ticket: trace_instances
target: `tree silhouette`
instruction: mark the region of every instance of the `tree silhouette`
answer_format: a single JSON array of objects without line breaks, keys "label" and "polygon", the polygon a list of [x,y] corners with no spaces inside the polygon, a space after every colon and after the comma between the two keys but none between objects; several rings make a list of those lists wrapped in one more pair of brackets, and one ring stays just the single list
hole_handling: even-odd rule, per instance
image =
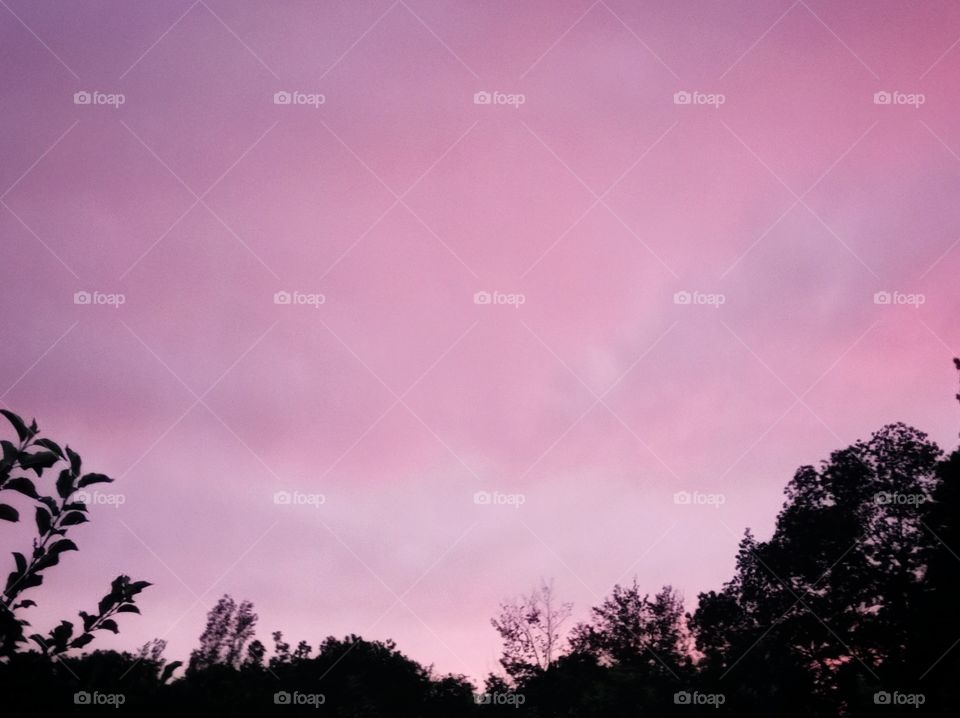
[{"label": "tree silhouette", "polygon": [[653,674],[666,674],[676,678],[689,662],[689,655],[684,643],[683,606],[681,598],[670,586],[666,586],[650,600],[649,595],[642,594],[636,579],[629,586],[615,585],[608,597],[591,611],[591,622],[576,626],[571,643],[574,650],[592,655],[600,665],[641,668]]},{"label": "tree silhouette", "polygon": [[253,638],[258,617],[253,611],[253,604],[249,601],[243,601],[238,606],[234,599],[225,594],[209,612],[205,629],[200,638],[200,647],[191,653],[188,671],[193,672],[203,670],[219,664],[239,669],[244,659],[247,643]]},{"label": "tree silhouette", "polygon": [[913,638],[909,621],[927,587],[931,536],[922,528],[940,481],[941,451],[925,434],[902,424],[890,424],[869,439],[836,452],[819,468],[801,466],[786,489],[787,498],[770,541],[758,542],[748,533],[741,543],[736,575],[721,591],[702,594],[691,620],[703,658],[700,672],[717,680],[735,673],[753,678],[743,700],[756,705],[778,705],[785,711],[794,710],[802,696],[811,696],[835,711],[849,711],[871,700],[873,693],[885,687],[903,687],[909,666],[904,661]]},{"label": "tree silhouette", "polygon": [[572,604],[557,602],[553,581],[542,580],[529,594],[501,604],[499,617],[492,619],[491,623],[503,640],[503,651],[500,662],[507,674],[514,680],[523,680],[547,669],[559,655],[562,642],[561,627],[571,614]]},{"label": "tree silhouette", "polygon": [[[739,544],[733,575],[719,589],[703,592],[688,615],[679,594],[667,585],[651,597],[636,580],[613,588],[567,636],[562,629],[573,608],[556,600],[552,583],[542,581],[530,594],[503,603],[492,625],[503,641],[502,675],[488,675],[482,694],[462,675],[439,675],[401,653],[392,641],[368,641],[356,635],[322,640],[316,650],[304,639],[293,646],[276,630],[270,650],[254,636],[258,618],[251,602],[223,596],[208,614],[206,626],[184,677],[172,679],[179,662],[165,662],[163,640],[150,641],[137,653],[106,651],[70,655],[90,641],[95,630],[116,630],[115,615],[136,610],[132,599],[144,585],[119,576],[94,614],[81,613],[84,631],[77,637],[65,621],[44,637],[32,636],[40,651],[15,650],[25,642],[22,619],[5,622],[0,668],[5,709],[54,710],[87,691],[114,690],[141,709],[233,712],[282,708],[284,714],[410,718],[526,716],[544,718],[696,715],[698,705],[710,716],[860,717],[882,715],[916,715],[916,705],[933,715],[954,714],[960,665],[960,615],[955,606],[960,584],[960,449],[947,456],[923,432],[896,422],[836,452],[817,466],[800,466],[787,485],[771,537],[761,541],[747,528]],[[37,427],[8,416],[19,442],[4,442],[0,489],[35,503],[38,535],[30,559],[18,553],[2,602],[7,617],[32,605],[18,594],[41,583],[43,571],[57,563],[60,553],[77,548],[64,535],[86,512],[73,495],[98,475],[82,474],[77,454],[37,437]],[[61,461],[65,466],[56,482],[57,498],[41,495],[27,471],[39,478]],[[20,519],[15,503],[4,503],[4,520]]]}]

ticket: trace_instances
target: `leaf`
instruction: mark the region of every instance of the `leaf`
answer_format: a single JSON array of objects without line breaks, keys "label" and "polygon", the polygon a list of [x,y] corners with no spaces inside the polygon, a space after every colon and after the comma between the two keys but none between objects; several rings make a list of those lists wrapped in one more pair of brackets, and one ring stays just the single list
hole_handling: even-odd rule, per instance
[{"label": "leaf", "polygon": [[117,610],[118,613],[135,613],[140,614],[140,611],[138,607],[132,604],[125,604],[120,606]]},{"label": "leaf", "polygon": [[32,606],[36,606],[37,605],[35,601],[27,599],[18,603],[13,606],[14,610],[21,608],[28,608]]},{"label": "leaf", "polygon": [[171,676],[176,669],[180,667],[184,663],[181,661],[173,661],[165,666],[162,673],[161,678],[161,683],[165,683]]},{"label": "leaf", "polygon": [[84,631],[89,631],[92,626],[95,622],[97,617],[89,614],[84,611],[80,611],[79,614],[83,620],[84,626]]},{"label": "leaf", "polygon": [[41,496],[39,500],[46,506],[51,514],[55,516],[60,513],[59,508],[56,501],[51,497],[45,496]]},{"label": "leaf", "polygon": [[69,470],[65,469],[61,471],[56,484],[56,488],[59,496],[64,499],[70,496],[74,490],[74,476]]},{"label": "leaf", "polygon": [[135,595],[142,591],[143,589],[154,584],[146,581],[138,581],[130,584],[129,591],[130,595]]},{"label": "leaf", "polygon": [[67,513],[61,522],[61,526],[70,526],[88,522],[88,518],[81,512],[77,511],[72,511]]},{"label": "leaf", "polygon": [[31,454],[21,453],[19,459],[20,466],[24,469],[33,469],[39,477],[43,470],[52,466],[59,461],[59,457],[52,451],[41,451]]},{"label": "leaf", "polygon": [[9,441],[5,440],[0,441],[0,446],[2,446],[3,457],[3,461],[11,465],[13,464],[16,459],[19,452],[16,446]]},{"label": "leaf", "polygon": [[47,644],[43,636],[39,634],[33,634],[28,637],[38,644],[41,648],[44,654],[47,654]]},{"label": "leaf", "polygon": [[82,502],[72,502],[65,505],[63,510],[70,511],[87,511],[87,505]]},{"label": "leaf", "polygon": [[119,630],[117,623],[112,619],[106,619],[100,623],[99,628],[113,632],[114,634],[118,634]]},{"label": "leaf", "polygon": [[98,604],[98,610],[100,615],[104,614],[117,602],[116,597],[112,594],[108,594],[102,598]]},{"label": "leaf", "polygon": [[58,554],[52,553],[46,553],[37,560],[35,564],[35,571],[40,571],[56,565],[59,563],[59,558]]},{"label": "leaf", "polygon": [[65,451],[69,459],[71,467],[71,472],[75,475],[79,475],[82,461],[81,462],[81,457],[68,446],[66,446]]},{"label": "leaf", "polygon": [[41,585],[43,581],[43,575],[38,573],[32,573],[28,577],[24,579],[20,585],[22,586],[21,591]]},{"label": "leaf", "polygon": [[47,438],[36,439],[35,444],[45,448],[53,452],[60,458],[64,458],[63,451],[57,443]]},{"label": "leaf", "polygon": [[12,522],[17,522],[19,519],[19,512],[12,507],[6,504],[0,504],[0,519]]},{"label": "leaf", "polygon": [[26,571],[27,563],[25,558],[23,554],[18,552],[13,553],[18,572],[22,573]]},{"label": "leaf", "polygon": [[73,634],[73,623],[64,620],[55,628],[50,632],[50,636],[58,651],[66,650],[67,645]]},{"label": "leaf", "polygon": [[41,506],[37,506],[35,515],[36,523],[38,530],[41,535],[45,535],[49,531],[51,524],[51,517],[49,511],[45,508]]},{"label": "leaf", "polygon": [[70,645],[71,648],[81,648],[89,643],[94,640],[94,636],[89,633],[85,633],[73,640]]},{"label": "leaf", "polygon": [[0,414],[6,417],[13,426],[21,441],[21,442],[30,437],[30,432],[23,420],[17,415],[7,410],[0,410]]},{"label": "leaf", "polygon": [[58,554],[67,551],[75,551],[79,549],[71,539],[63,539],[55,542],[48,549],[48,553],[56,553]]},{"label": "leaf", "polygon": [[10,480],[4,485],[4,489],[17,491],[22,494],[34,499],[40,499],[35,487],[35,486],[31,480],[25,477],[18,477]]},{"label": "leaf", "polygon": [[97,483],[106,483],[113,482],[113,479],[103,474],[95,473],[90,473],[83,476],[78,483],[78,488],[83,488],[89,485]]}]

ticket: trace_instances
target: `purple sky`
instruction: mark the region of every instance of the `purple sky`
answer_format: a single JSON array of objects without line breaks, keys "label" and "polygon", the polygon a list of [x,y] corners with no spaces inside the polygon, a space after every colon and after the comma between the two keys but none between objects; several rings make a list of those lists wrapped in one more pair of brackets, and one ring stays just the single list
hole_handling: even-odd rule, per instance
[{"label": "purple sky", "polygon": [[[48,576],[32,618],[38,630],[95,603],[118,572],[155,582],[116,638],[97,638],[97,647],[133,647],[155,636],[167,638],[170,656],[184,658],[202,630],[206,611],[224,591],[256,602],[264,641],[274,629],[315,644],[329,633],[393,639],[415,660],[476,677],[496,668],[499,642],[488,621],[500,601],[551,575],[579,619],[620,579],[678,586],[691,608],[698,593],[730,577],[738,538],[747,525],[767,536],[791,472],[893,420],[912,422],[949,448],[957,435],[951,356],[958,353],[960,247],[960,7],[954,2],[629,2],[625,0],[248,2],[0,0],[1,402],[80,450],[90,468],[119,478],[94,508],[94,523],[75,532],[81,549]],[[321,506],[275,504],[277,490],[323,496]],[[277,291],[324,296],[323,305],[273,303]],[[324,96],[324,104],[273,104],[280,91]],[[73,303],[77,291],[122,296],[123,305]],[[723,506],[674,503],[678,490],[708,494]],[[482,91],[522,96],[522,104],[474,104]],[[514,496],[514,505],[474,503],[478,491]],[[475,304],[476,292],[495,292],[514,304]],[[22,527],[4,526],[3,546],[22,543]],[[76,92],[100,93],[92,104],[74,104]]]}]

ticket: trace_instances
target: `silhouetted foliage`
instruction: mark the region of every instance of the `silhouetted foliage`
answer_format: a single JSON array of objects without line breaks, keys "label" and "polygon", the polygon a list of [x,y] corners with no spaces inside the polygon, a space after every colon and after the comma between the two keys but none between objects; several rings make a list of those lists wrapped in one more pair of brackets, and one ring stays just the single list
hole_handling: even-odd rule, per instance
[{"label": "silhouetted foliage", "polygon": [[206,628],[200,638],[200,647],[191,653],[188,671],[195,672],[217,665],[239,668],[244,660],[247,643],[253,638],[258,617],[253,611],[253,604],[245,600],[238,605],[230,596],[224,595],[208,615]]},{"label": "silhouetted foliage", "polygon": [[[26,640],[24,628],[31,624],[20,616],[25,610],[37,605],[33,599],[20,599],[23,593],[42,584],[45,571],[57,565],[64,553],[78,550],[77,543],[66,537],[71,527],[88,522],[88,512],[83,493],[87,486],[113,482],[111,478],[99,473],[81,473],[82,458],[68,446],[62,447],[51,439],[40,437],[36,420],[28,424],[17,415],[6,410],[0,412],[12,425],[18,441],[0,440],[3,455],[0,465],[0,492],[16,492],[33,503],[36,532],[30,553],[13,552],[14,569],[8,576],[0,601],[0,658],[10,658]],[[79,612],[83,628],[77,635],[73,623],[64,620],[45,636],[35,632],[28,637],[46,654],[60,654],[70,649],[82,648],[92,641],[96,631],[118,632],[117,616],[121,613],[139,613],[134,599],[149,583],[145,581],[132,582],[128,576],[119,576],[112,582],[110,592],[101,599],[94,613]],[[44,494],[43,484],[37,485],[47,471],[62,466],[55,482],[55,495]],[[20,512],[10,504],[0,503],[0,518],[12,522],[20,521]],[[28,474],[34,472],[37,484]]]},{"label": "silhouetted foliage", "polygon": [[600,665],[631,667],[655,674],[664,673],[675,676],[686,668],[689,661],[689,654],[684,645],[683,604],[678,594],[669,586],[664,587],[653,599],[641,593],[636,578],[630,586],[615,585],[609,596],[598,606],[591,609],[592,621],[575,627],[572,642],[573,650],[592,655]]},{"label": "silhouetted foliage", "polygon": [[[321,715],[344,716],[435,716],[464,715],[474,707],[473,686],[462,676],[438,676],[400,653],[393,642],[368,641],[353,635],[340,639],[328,637],[320,645],[315,657],[309,643],[302,640],[292,652],[280,632],[273,632],[275,654],[265,666],[263,662],[263,645],[254,640],[248,647],[249,660],[233,663],[223,660],[193,664],[184,679],[174,682],[164,694],[169,705],[189,705],[199,710],[268,710],[278,705],[284,706],[284,715],[299,707],[314,716],[318,707],[322,708]],[[237,604],[226,595],[209,614],[207,628],[201,638],[201,646],[221,645],[221,649],[229,644],[228,640],[220,641],[220,636],[230,636],[237,616],[230,618],[230,607]],[[252,605],[245,601],[240,606],[249,606],[248,614],[252,615]],[[229,628],[224,634],[220,630],[225,624]]]},{"label": "silhouetted foliage", "polygon": [[[270,650],[254,636],[257,619],[252,603],[225,596],[213,607],[184,677],[172,678],[180,662],[165,663],[163,640],[148,643],[136,654],[101,651],[75,656],[68,651],[81,647],[65,622],[39,643],[47,653],[7,651],[0,666],[6,708],[60,709],[80,696],[121,695],[126,707],[222,714],[256,711],[351,717],[530,716],[534,718],[595,718],[671,715],[849,717],[881,715],[954,714],[960,665],[960,615],[955,606],[960,582],[960,502],[960,449],[947,457],[924,433],[900,423],[884,426],[867,440],[836,451],[818,466],[800,466],[788,486],[770,539],[759,541],[748,528],[739,544],[733,576],[719,589],[701,593],[693,610],[685,614],[682,598],[668,585],[651,597],[637,582],[615,586],[567,636],[560,630],[572,607],[557,600],[551,583],[541,582],[531,594],[504,602],[492,624],[503,640],[502,675],[489,675],[480,692],[462,675],[439,675],[402,654],[392,641],[368,641],[356,635],[324,639],[316,650],[304,639],[294,647],[276,630]],[[40,543],[32,562],[18,559],[3,604],[14,608],[15,584],[43,571],[50,526],[65,530],[63,515],[84,510],[66,504],[80,481],[79,456],[58,485],[59,500],[32,494],[30,485],[7,478],[30,449],[64,458],[53,445],[33,441],[37,427],[12,419],[21,443],[4,442],[4,489],[17,491],[44,506],[51,525],[38,524]],[[110,617],[130,606],[138,585],[120,576],[94,616],[83,614],[85,631],[111,630]],[[27,466],[40,477],[49,459],[27,459]],[[4,518],[15,521],[19,514],[11,506]]]},{"label": "silhouetted foliage", "polygon": [[508,675],[516,681],[531,677],[547,669],[559,655],[562,642],[561,627],[571,613],[572,603],[558,603],[552,581],[541,580],[531,593],[501,604],[500,616],[490,621],[500,635],[504,645],[500,663]]},{"label": "silhouetted foliage", "polygon": [[870,439],[836,452],[820,468],[800,467],[787,489],[787,498],[770,541],[758,542],[748,533],[741,542],[736,575],[720,593],[703,594],[692,618],[699,650],[705,655],[699,668],[704,677],[738,686],[737,674],[752,677],[742,694],[745,705],[756,709],[799,710],[799,701],[810,695],[833,713],[873,707],[873,694],[880,690],[908,692],[906,677],[912,672],[903,659],[914,639],[908,621],[925,589],[929,556],[935,539],[922,528],[937,484],[941,451],[922,433],[898,423],[883,428]]}]

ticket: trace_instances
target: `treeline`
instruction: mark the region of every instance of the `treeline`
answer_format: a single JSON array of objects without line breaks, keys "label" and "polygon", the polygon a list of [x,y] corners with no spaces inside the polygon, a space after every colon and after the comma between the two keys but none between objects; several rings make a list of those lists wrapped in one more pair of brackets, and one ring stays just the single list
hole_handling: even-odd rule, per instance
[{"label": "treeline", "polygon": [[[735,574],[720,590],[700,594],[694,611],[684,615],[682,601],[669,586],[650,597],[635,583],[617,587],[592,611],[590,620],[565,634],[545,627],[562,623],[569,607],[556,604],[546,583],[522,600],[506,604],[494,625],[506,642],[502,663],[508,682],[488,681],[488,690],[511,690],[523,695],[530,716],[690,715],[698,709],[714,716],[853,716],[956,713],[960,670],[960,618],[957,608],[960,568],[960,451],[947,456],[921,432],[899,423],[882,428],[868,440],[835,452],[818,467],[802,466],[790,481],[772,538],[760,542],[748,530],[740,542]],[[548,644],[556,659],[543,660]]]},{"label": "treeline", "polygon": [[[30,634],[23,614],[36,604],[19,594],[42,583],[42,573],[76,545],[65,537],[74,514],[87,514],[78,496],[86,482],[110,480],[98,474],[82,474],[77,454],[39,437],[37,428],[6,412],[20,439],[3,443],[0,488],[37,504],[37,533],[31,553],[17,553],[0,608],[0,684],[4,709],[35,712],[97,705],[145,711],[189,708],[219,714],[254,710],[344,717],[533,716],[537,718],[683,715],[816,717],[954,714],[960,674],[960,617],[956,608],[960,575],[960,450],[947,455],[923,433],[900,423],[885,426],[870,438],[834,452],[818,466],[801,466],[788,484],[772,537],[762,542],[746,531],[740,543],[734,576],[718,590],[700,594],[692,611],[686,613],[682,597],[668,586],[650,594],[637,581],[615,586],[582,624],[570,625],[572,606],[558,599],[552,583],[543,581],[530,593],[504,602],[490,623],[502,640],[501,672],[477,687],[462,675],[441,675],[401,654],[393,643],[329,637],[315,648],[304,640],[293,646],[277,631],[267,646],[256,637],[257,616],[251,603],[224,596],[209,613],[206,627],[186,665],[164,660],[164,641],[152,641],[137,652],[80,651],[101,630],[119,631],[119,613],[136,613],[135,596],[149,584],[118,577],[95,613],[81,613],[78,625],[65,620],[47,635]],[[54,498],[46,496],[32,480],[18,482],[29,469],[39,479],[61,465]],[[1,518],[16,520],[20,512],[2,503]]]}]

